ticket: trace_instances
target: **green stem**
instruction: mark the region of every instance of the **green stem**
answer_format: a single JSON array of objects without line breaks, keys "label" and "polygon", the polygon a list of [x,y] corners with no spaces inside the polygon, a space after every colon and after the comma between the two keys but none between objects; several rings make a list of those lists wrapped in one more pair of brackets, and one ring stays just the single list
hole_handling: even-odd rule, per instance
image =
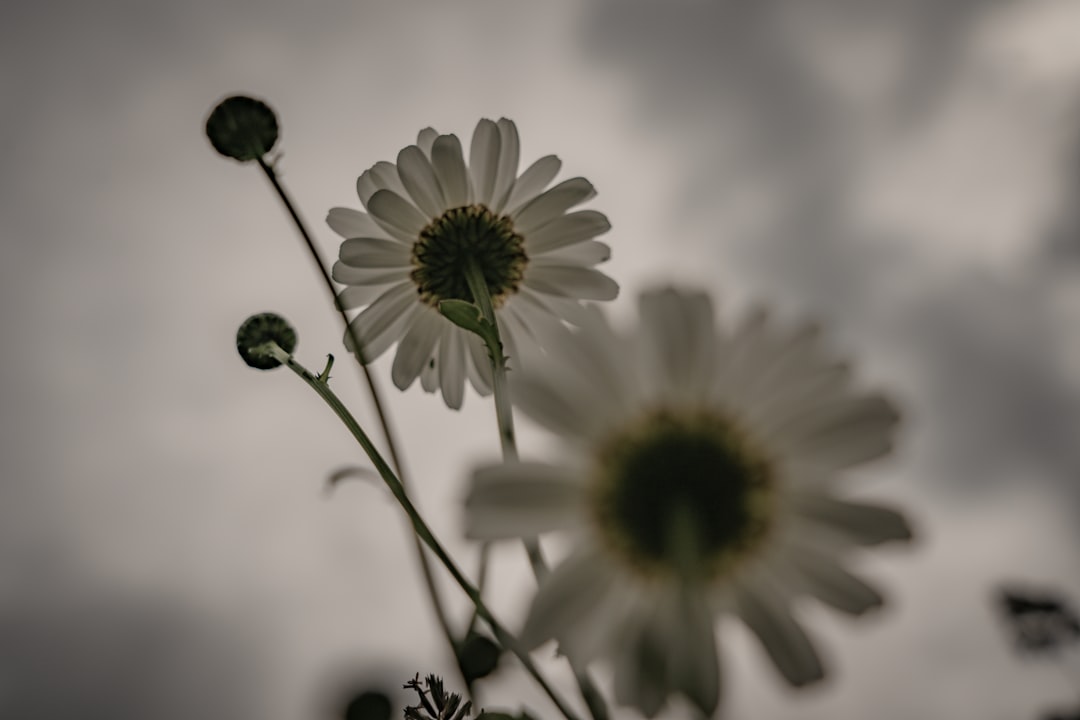
[{"label": "green stem", "polygon": [[[378,386],[374,377],[362,360],[362,343],[350,322],[346,313],[337,302],[337,291],[331,276],[306,226],[290,197],[279,180],[273,167],[260,157],[258,163],[287,211],[302,238],[330,296],[331,300],[338,312],[355,350],[355,355],[363,375],[394,467],[403,484],[407,484],[404,468]],[[419,538],[413,536],[415,551],[432,608],[441,631],[452,652],[471,700],[471,687],[461,662],[460,654],[435,582],[430,562]]]},{"label": "green stem", "polygon": [[564,716],[569,720],[579,719],[543,676],[519,641],[497,620],[484,603],[479,590],[468,581],[430,529],[410,500],[402,484],[349,411],[328,386],[275,343],[269,342],[264,348],[301,378],[320,396],[342,421],[365,452],[392,493],[408,516],[415,533],[442,563],[458,585],[474,604],[477,613],[489,626],[502,646],[511,650]]},{"label": "green stem", "polygon": [[[479,593],[482,596],[485,590],[488,574],[490,559],[491,541],[486,541],[481,544],[480,551],[480,557],[478,565],[478,572],[476,586]],[[474,630],[479,617],[478,613],[474,611],[472,615],[466,632],[466,636],[470,635]]]},{"label": "green stem", "polygon": [[[496,347],[490,348],[493,376],[493,392],[500,440],[504,462],[513,462],[518,460],[511,403],[508,390],[506,372],[506,357],[502,350],[501,336],[488,285],[476,260],[470,258],[465,270],[466,280],[474,300],[486,320],[494,327],[497,340]],[[583,697],[594,720],[608,720],[608,710],[602,695],[589,675],[586,668],[567,656]],[[537,538],[522,538],[537,584],[542,582],[549,571]]]}]

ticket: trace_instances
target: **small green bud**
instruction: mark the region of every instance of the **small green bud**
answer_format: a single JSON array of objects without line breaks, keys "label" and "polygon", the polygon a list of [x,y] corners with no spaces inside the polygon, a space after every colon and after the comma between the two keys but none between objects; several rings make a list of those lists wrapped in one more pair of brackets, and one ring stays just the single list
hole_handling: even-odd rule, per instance
[{"label": "small green bud", "polygon": [[476,680],[483,678],[494,672],[498,664],[502,649],[490,639],[477,633],[470,633],[459,647],[458,652],[461,667],[466,680],[470,684]]},{"label": "small green bud", "polygon": [[222,101],[213,109],[206,122],[205,131],[215,150],[224,156],[243,162],[258,160],[271,151],[276,143],[279,135],[278,122],[272,109],[261,101],[245,96],[231,96]]},{"label": "small green bud", "polygon": [[388,696],[380,691],[365,691],[353,698],[349,703],[345,711],[345,720],[390,720],[393,714],[391,702]]},{"label": "small green bud", "polygon": [[297,334],[285,319],[275,313],[262,313],[250,317],[239,327],[236,340],[238,352],[247,365],[264,371],[281,365],[280,361],[260,348],[267,343],[274,342],[286,352],[291,354],[297,345]]}]

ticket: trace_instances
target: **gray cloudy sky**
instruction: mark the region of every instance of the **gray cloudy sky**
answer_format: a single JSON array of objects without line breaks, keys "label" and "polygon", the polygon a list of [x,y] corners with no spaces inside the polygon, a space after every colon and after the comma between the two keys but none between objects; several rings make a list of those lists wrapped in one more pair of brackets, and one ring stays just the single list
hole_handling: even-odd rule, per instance
[{"label": "gray cloudy sky", "polygon": [[[467,137],[479,116],[517,120],[526,161],[554,151],[564,160],[563,177],[588,176],[613,224],[611,273],[625,289],[612,312],[628,319],[637,289],[674,279],[706,284],[729,312],[765,300],[787,317],[819,317],[836,347],[855,358],[865,381],[895,393],[908,419],[897,456],[858,477],[866,495],[906,503],[921,533],[916,547],[865,559],[865,570],[889,589],[891,607],[856,624],[805,608],[835,672],[826,685],[798,695],[785,689],[741,629],[724,627],[728,718],[1023,720],[1070,701],[1070,688],[1052,668],[1015,659],[991,602],[1001,579],[1063,588],[1080,601],[1080,455],[1073,441],[1080,418],[1079,252],[1080,242],[1080,5],[1073,0],[856,2],[848,0],[514,2],[144,2],[55,0],[0,9],[0,312],[7,364],[0,391],[0,717],[159,718],[328,718],[337,693],[366,678],[393,685],[417,671],[449,669],[418,585],[403,524],[383,491],[361,482],[324,495],[326,474],[360,458],[345,433],[303,386],[283,373],[250,373],[234,355],[234,328],[250,313],[274,308],[300,328],[300,359],[313,366],[340,347],[340,334],[300,246],[258,172],[215,157],[200,133],[207,111],[221,96],[240,91],[266,97],[283,121],[284,176],[330,257],[337,249],[321,218],[332,205],[355,205],[354,179],[368,164],[392,157],[426,125]],[[457,539],[462,478],[472,463],[498,454],[491,408],[471,395],[459,416],[417,389],[390,398],[430,522],[466,562],[472,549]],[[497,553],[495,601],[508,619],[520,618],[530,582],[518,551]],[[527,684],[509,673],[484,696],[490,704],[525,702],[547,717],[551,710]],[[354,372],[341,366],[338,390],[361,409],[365,399]],[[523,443],[538,454],[545,440],[526,426]]]}]

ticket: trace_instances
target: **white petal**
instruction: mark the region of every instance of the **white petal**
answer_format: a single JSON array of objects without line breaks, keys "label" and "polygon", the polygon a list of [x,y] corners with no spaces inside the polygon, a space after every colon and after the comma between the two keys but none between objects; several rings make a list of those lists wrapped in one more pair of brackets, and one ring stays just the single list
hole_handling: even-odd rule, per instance
[{"label": "white petal", "polygon": [[[410,323],[416,311],[422,305],[418,301],[414,286],[410,283],[401,283],[388,290],[355,318],[350,324],[362,344],[364,362],[369,363],[386,351]],[[350,333],[346,333],[346,346],[350,352],[354,351]]]},{"label": "white petal", "polygon": [[594,210],[582,210],[559,216],[547,224],[525,236],[525,250],[532,256],[538,257],[545,253],[590,239],[609,231],[611,226],[605,215]]},{"label": "white petal", "polygon": [[579,549],[559,565],[542,581],[532,602],[526,622],[520,636],[523,645],[530,649],[550,639],[557,639],[576,660],[586,663],[604,649],[604,645],[619,628],[624,604],[619,602],[621,584],[618,580],[611,559],[589,545]]},{"label": "white petal", "polygon": [[497,313],[499,317],[505,317],[509,314],[515,316],[523,327],[527,329],[529,336],[542,348],[555,347],[563,341],[569,330],[551,308],[546,298],[523,285],[502,310]]},{"label": "white petal", "polygon": [[723,352],[719,353],[714,383],[715,399],[722,404],[740,407],[754,407],[754,398],[748,391],[759,368],[770,361],[771,353],[767,351],[764,338],[767,326],[767,314],[762,308],[756,308],[744,316],[742,320],[724,344]]},{"label": "white petal", "polygon": [[892,541],[906,541],[912,539],[912,532],[904,516],[897,511],[887,507],[869,503],[841,500],[822,493],[800,492],[791,494],[789,500],[797,515],[825,529],[839,533],[862,546],[871,546]]},{"label": "white petal", "polygon": [[569,209],[587,200],[595,195],[595,191],[591,183],[583,177],[569,179],[554,186],[524,205],[512,215],[515,229],[526,236],[562,215]]},{"label": "white petal", "polygon": [[755,581],[741,584],[736,587],[735,592],[739,615],[759,639],[779,671],[792,686],[799,687],[821,680],[824,676],[824,668],[811,641],[785,605],[782,597],[777,597],[778,590],[760,578]]},{"label": "white petal", "polygon": [[495,123],[487,119],[483,119],[478,122],[472,138],[469,163],[476,202],[490,207],[498,168],[500,149],[500,140],[499,131]]},{"label": "white petal", "polygon": [[579,328],[588,324],[588,318],[597,307],[591,303],[587,305],[574,298],[568,298],[538,293],[523,285],[519,290],[519,295],[532,295],[543,300],[544,304],[554,316]]},{"label": "white petal", "polygon": [[418,239],[420,231],[426,226],[427,220],[414,205],[406,200],[401,196],[389,190],[378,190],[369,200],[367,206],[372,218],[385,230],[395,237],[407,243],[413,243]]},{"label": "white petal", "polygon": [[517,174],[520,153],[519,138],[516,126],[513,122],[505,118],[501,118],[497,123],[500,139],[500,150],[495,182],[493,189],[491,210],[497,214],[501,213],[507,201]]},{"label": "white petal", "polygon": [[408,279],[408,273],[400,268],[383,268],[353,267],[343,262],[337,261],[332,268],[332,278],[339,283],[349,285],[382,285],[400,282]]},{"label": "white petal", "polygon": [[392,163],[385,161],[380,161],[362,174],[357,182],[357,192],[366,209],[370,199],[378,190],[387,189],[392,191],[399,195],[403,196],[407,193],[399,178],[396,166]]},{"label": "white petal", "polygon": [[409,268],[411,264],[411,250],[407,245],[393,240],[367,237],[356,237],[344,241],[340,247],[340,261],[352,267],[371,268]]},{"label": "white petal", "polygon": [[800,362],[799,378],[792,377],[785,382],[782,376],[778,382],[759,394],[751,409],[764,429],[776,427],[798,416],[809,408],[814,408],[835,402],[838,397],[847,397],[851,391],[851,370],[846,364],[835,362],[823,362],[820,356],[815,357],[806,352],[797,361],[793,358],[791,363]]},{"label": "white petal", "polygon": [[576,266],[542,266],[527,266],[524,284],[535,291],[547,294],[584,300],[612,300],[618,296],[619,287],[610,277],[595,269]]},{"label": "white petal", "polygon": [[417,144],[429,159],[431,158],[433,144],[438,136],[438,132],[429,126],[419,131],[418,135]]},{"label": "white petal", "polygon": [[399,390],[406,390],[420,374],[433,356],[443,325],[443,318],[433,310],[426,311],[422,310],[417,314],[412,326],[401,340],[392,367],[392,381]]},{"label": "white petal", "polygon": [[447,321],[439,344],[437,365],[439,384],[441,388],[444,400],[448,407],[456,410],[461,408],[464,399],[465,357],[462,336],[463,331]]},{"label": "white petal", "polygon": [[[526,372],[512,375],[510,379],[511,396],[515,405],[533,420],[554,433],[570,438],[584,439],[590,437],[597,427],[596,398],[592,392],[583,392],[578,383],[563,382],[557,384],[550,378],[539,373],[533,374]],[[555,377],[570,380],[568,375],[559,375]]]},{"label": "white petal", "polygon": [[825,361],[825,354],[820,348],[820,328],[814,323],[806,323],[791,329],[764,328],[754,339],[759,343],[762,362],[749,369],[752,374],[737,381],[747,386],[747,394],[756,398],[755,405],[775,399],[776,404],[781,405],[787,400],[787,408],[799,408],[796,399],[802,395],[808,385],[814,385],[821,370],[829,367]]},{"label": "white petal", "polygon": [[464,337],[469,357],[467,361],[467,376],[477,393],[483,396],[491,394],[493,386],[493,374],[490,360],[484,343],[476,334],[468,333]]},{"label": "white petal", "polygon": [[709,386],[715,367],[716,338],[717,334],[712,304],[707,294],[667,289],[643,293],[639,299],[640,324],[640,356],[645,364],[644,381],[653,383],[662,398],[669,398],[685,403],[700,402],[702,390]]},{"label": "white petal", "polygon": [[899,420],[897,409],[884,397],[877,394],[852,398],[842,397],[833,403],[807,407],[801,415],[770,429],[770,434],[782,439],[787,449],[799,455],[808,462],[820,467],[841,470],[881,457],[891,451],[894,432]]},{"label": "white petal", "polygon": [[511,538],[534,537],[547,532],[575,528],[582,523],[581,511],[584,502],[582,482],[567,468],[538,463],[514,462],[480,468],[474,472],[465,503],[465,535],[469,539],[492,540]]},{"label": "white petal", "polygon": [[438,360],[437,362],[438,347],[436,347],[433,355],[424,366],[421,372],[420,377],[422,389],[428,393],[434,393],[438,388]]},{"label": "white petal", "polygon": [[574,265],[590,267],[609,260],[611,256],[611,248],[606,243],[590,240],[581,242],[530,258],[530,264],[538,266],[543,265]]},{"label": "white petal", "polygon": [[840,611],[857,616],[882,606],[884,599],[878,591],[861,579],[850,573],[829,556],[822,554],[807,546],[802,546],[793,550],[792,555],[798,579],[797,585],[803,591],[815,597],[822,602]]},{"label": "white petal", "polygon": [[453,208],[469,204],[469,179],[460,142],[455,135],[443,135],[436,139],[432,148],[431,159],[435,174],[444,192],[447,208]]},{"label": "white petal", "polygon": [[367,305],[373,301],[387,289],[383,286],[361,285],[347,287],[338,293],[336,302],[339,308],[343,310],[348,310]]},{"label": "white petal", "polygon": [[441,189],[436,178],[430,162],[422,150],[416,146],[409,146],[401,150],[397,158],[397,169],[402,183],[418,208],[427,215],[429,220],[439,217],[446,209]]},{"label": "white petal", "polygon": [[366,237],[381,237],[385,234],[382,230],[367,213],[347,208],[335,207],[330,210],[326,219],[327,223],[332,230],[343,238]]},{"label": "white petal", "polygon": [[558,173],[561,167],[561,161],[554,155],[548,155],[539,159],[527,168],[514,183],[504,208],[505,212],[511,214],[525,203],[530,201],[546,188]]},{"label": "white petal", "polygon": [[625,417],[631,411],[637,396],[635,391],[639,383],[637,374],[625,358],[632,356],[633,348],[622,338],[615,333],[602,315],[596,315],[584,325],[583,330],[557,344],[558,352],[549,356],[544,363],[537,363],[536,372],[531,374],[528,370],[524,373],[537,379],[547,378],[550,385],[567,388],[571,397],[578,398],[589,407],[597,427],[607,427]]}]

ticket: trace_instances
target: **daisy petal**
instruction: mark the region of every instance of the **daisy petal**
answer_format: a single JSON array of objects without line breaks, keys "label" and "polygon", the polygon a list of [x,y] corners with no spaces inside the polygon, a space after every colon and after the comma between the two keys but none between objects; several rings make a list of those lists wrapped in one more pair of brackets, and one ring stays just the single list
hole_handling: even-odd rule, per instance
[{"label": "daisy petal", "polygon": [[421,372],[420,377],[421,385],[423,390],[428,393],[433,393],[439,388],[437,364],[438,345],[432,355],[424,366]]},{"label": "daisy petal", "polygon": [[330,210],[326,219],[327,223],[332,230],[343,238],[368,237],[380,237],[385,234],[382,230],[367,213],[347,208],[335,207]]},{"label": "daisy petal", "polygon": [[777,589],[765,587],[758,583],[750,584],[739,585],[736,591],[738,614],[758,638],[781,674],[793,687],[801,687],[820,680],[824,677],[824,669],[811,641],[787,608],[781,606],[777,599]]},{"label": "daisy petal", "polygon": [[605,233],[612,228],[605,214],[592,210],[582,210],[560,216],[526,236],[526,250],[532,256],[540,257],[545,253],[584,241]]},{"label": "daisy petal", "polygon": [[645,378],[652,378],[661,397],[667,394],[681,402],[690,403],[701,400],[700,389],[708,386],[715,368],[715,320],[711,302],[705,293],[682,293],[667,289],[642,294],[639,304],[641,323],[640,334],[641,344],[640,355],[645,361]]},{"label": "daisy petal", "polygon": [[501,212],[507,201],[517,174],[519,162],[519,138],[516,126],[513,122],[505,118],[501,118],[497,123],[500,139],[500,149],[499,158],[493,190],[491,210],[497,214]]},{"label": "daisy petal", "polygon": [[483,397],[491,394],[493,386],[492,368],[484,342],[476,335],[469,332],[464,338],[469,357],[467,361],[467,375],[475,390]]},{"label": "daisy petal", "polygon": [[460,409],[464,400],[465,359],[462,335],[462,331],[447,321],[444,325],[444,330],[439,344],[437,365],[439,384],[441,388],[444,400],[449,408],[456,410]]},{"label": "daisy petal", "polygon": [[402,281],[408,276],[399,268],[382,268],[354,267],[338,260],[332,268],[332,278],[339,283],[349,285],[384,285]]},{"label": "daisy petal", "polygon": [[589,409],[591,394],[584,396],[574,392],[576,383],[572,385],[553,383],[531,374],[511,376],[510,386],[513,403],[534,421],[554,433],[568,437],[587,437],[595,428],[594,416]]},{"label": "daisy petal", "polygon": [[515,227],[526,236],[562,215],[569,209],[595,196],[595,190],[590,182],[584,178],[576,177],[559,183],[524,205],[512,215]]},{"label": "daisy petal", "polygon": [[468,539],[491,540],[511,538],[534,537],[547,532],[567,529],[579,524],[583,490],[581,482],[567,469],[541,463],[512,462],[478,469],[473,473],[471,485],[465,501],[466,525],[465,534]]},{"label": "daisy petal", "polygon": [[490,207],[498,169],[500,150],[500,133],[495,123],[487,119],[481,119],[475,128],[471,143],[469,165],[476,202]]},{"label": "daisy petal", "polygon": [[836,609],[854,616],[858,616],[884,605],[884,598],[878,591],[861,579],[846,570],[829,558],[820,556],[812,558],[805,555],[801,558],[799,565],[805,584],[805,590],[822,602]]},{"label": "daisy petal", "polygon": [[346,288],[337,294],[336,304],[340,310],[349,310],[369,304],[387,289],[381,286],[363,285],[354,285]]},{"label": "daisy petal", "polygon": [[444,192],[447,207],[451,208],[463,206],[469,204],[469,179],[460,142],[455,135],[442,135],[435,140],[431,153],[431,160],[435,174]]},{"label": "daisy petal", "polygon": [[796,494],[791,498],[793,506],[799,515],[823,527],[840,533],[862,546],[872,546],[891,541],[907,541],[913,539],[912,531],[903,515],[888,507],[867,503],[841,500],[822,493],[803,492]]},{"label": "daisy petal", "polygon": [[571,297],[583,300],[612,300],[618,296],[619,287],[610,277],[595,269],[577,266],[564,266],[543,265],[527,267],[524,282],[526,286],[538,292],[565,297]]},{"label": "daisy petal", "polygon": [[390,190],[397,194],[403,196],[407,194],[399,178],[396,166],[392,163],[385,161],[380,161],[363,173],[357,182],[357,191],[361,201],[366,208],[371,197],[378,191],[384,189]]},{"label": "daisy petal", "polygon": [[537,160],[522,173],[514,183],[504,208],[505,212],[512,214],[522,205],[530,201],[548,186],[558,173],[561,167],[561,161],[554,155],[548,155]]},{"label": "daisy petal", "polygon": [[410,248],[402,243],[387,239],[364,237],[358,237],[345,240],[340,247],[340,260],[347,265],[354,267],[367,268],[409,268],[410,264],[411,252]]},{"label": "daisy petal", "polygon": [[576,660],[586,663],[594,657],[608,639],[604,631],[618,625],[623,606],[619,601],[620,586],[610,562],[597,550],[588,546],[580,549],[565,560],[542,581],[532,602],[525,625],[519,637],[525,647],[531,649],[550,639],[557,639]]},{"label": "daisy petal", "polygon": [[438,132],[430,126],[421,130],[418,134],[417,145],[424,153],[427,158],[431,159],[433,144],[438,136]]},{"label": "daisy petal", "polygon": [[416,241],[420,232],[428,222],[415,206],[393,191],[387,190],[379,190],[369,198],[367,206],[372,218],[386,231],[403,242],[411,243]]},{"label": "daisy petal", "polygon": [[766,562],[772,569],[772,575],[785,584],[786,591],[790,597],[806,594],[816,598],[821,602],[847,614],[858,616],[882,606],[885,599],[875,588],[840,565],[837,558],[846,549],[844,543],[836,541],[836,536],[812,527],[800,527],[796,525],[787,531],[777,550]]},{"label": "daisy petal", "polygon": [[402,183],[417,207],[431,219],[439,217],[446,208],[442,193],[430,162],[422,149],[416,146],[409,146],[400,151],[397,160],[397,169]]},{"label": "daisy petal", "polygon": [[[368,363],[379,357],[397,338],[401,330],[411,322],[413,314],[420,306],[416,298],[415,290],[411,283],[405,282],[392,287],[384,293],[354,319],[350,325],[363,345],[363,363]],[[345,343],[350,352],[355,351],[350,333],[346,333]]]},{"label": "daisy petal", "polygon": [[893,435],[899,416],[894,406],[883,396],[872,395],[855,398],[846,398],[842,401],[806,409],[802,416],[789,421],[772,430],[790,443],[793,450],[805,454],[806,458],[815,464],[834,469],[844,469],[870,461],[888,453],[892,447]]},{"label": "daisy petal", "polygon": [[602,242],[589,240],[548,252],[531,259],[530,263],[537,266],[544,265],[576,265],[589,267],[609,260],[611,256],[611,247]]},{"label": "daisy petal", "polygon": [[399,344],[392,368],[392,380],[397,389],[406,390],[420,374],[433,355],[442,327],[442,318],[433,311],[425,311],[421,310],[412,325]]}]

